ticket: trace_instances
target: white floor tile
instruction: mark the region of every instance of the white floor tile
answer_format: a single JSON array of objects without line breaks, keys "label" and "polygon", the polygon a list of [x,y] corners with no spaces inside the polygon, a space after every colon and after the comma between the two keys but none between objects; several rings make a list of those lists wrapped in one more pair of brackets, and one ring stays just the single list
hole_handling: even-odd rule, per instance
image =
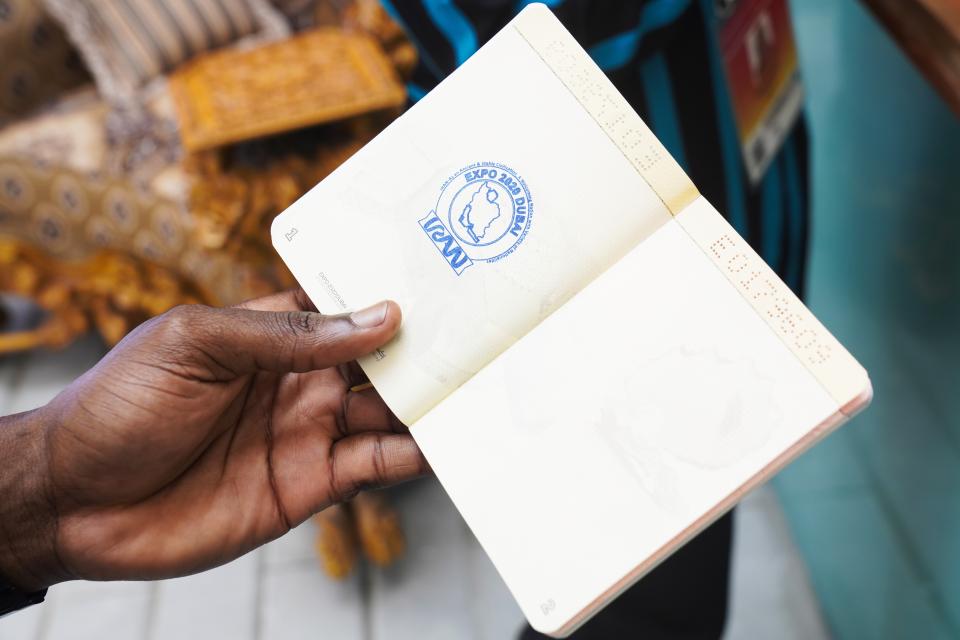
[{"label": "white floor tile", "polygon": [[0,619],[0,640],[33,640],[38,637],[41,626],[42,618],[47,610],[44,603],[12,614]]},{"label": "white floor tile", "polygon": [[63,351],[37,351],[28,355],[24,361],[22,374],[14,379],[11,390],[11,397],[7,409],[7,413],[16,413],[34,409],[48,402],[64,388],[90,368],[107,352],[99,338],[91,335],[82,338]]},{"label": "white floor tile", "polygon": [[474,625],[479,640],[504,640],[514,638],[526,623],[523,615],[503,580],[478,542],[473,538],[468,551],[473,581],[473,595]]},{"label": "white floor tile", "polygon": [[830,636],[811,585],[805,564],[793,542],[785,517],[773,489],[766,485],[754,492],[742,502],[736,513],[735,523],[732,586],[729,621],[726,636],[726,640],[752,640],[758,638],[777,638],[781,640],[827,640]]},{"label": "white floor tile", "polygon": [[269,567],[280,567],[290,564],[305,564],[312,561],[319,571],[320,565],[314,546],[317,530],[312,521],[308,520],[279,538],[264,547],[265,561]]},{"label": "white floor tile", "polygon": [[365,640],[366,615],[361,594],[360,582],[357,573],[344,581],[334,581],[327,577],[313,561],[294,564],[289,563],[276,567],[265,566],[262,586],[260,627],[258,637],[267,640],[321,640],[325,639],[348,640]]},{"label": "white floor tile", "polygon": [[157,583],[148,640],[251,640],[255,639],[259,589],[258,552],[247,555],[231,563],[201,574]]},{"label": "white floor tile", "polygon": [[152,585],[148,583],[103,583],[71,582],[55,586],[50,591],[47,604],[39,605],[47,608],[40,640],[103,640],[107,638],[138,640],[145,637]]},{"label": "white floor tile", "polygon": [[473,540],[463,521],[436,480],[428,479],[405,485],[402,490],[392,492],[392,497],[402,515],[408,546],[406,555],[395,565],[385,570],[372,570],[371,575],[371,640],[440,640],[476,638],[475,615],[477,603],[473,600],[470,554]]}]

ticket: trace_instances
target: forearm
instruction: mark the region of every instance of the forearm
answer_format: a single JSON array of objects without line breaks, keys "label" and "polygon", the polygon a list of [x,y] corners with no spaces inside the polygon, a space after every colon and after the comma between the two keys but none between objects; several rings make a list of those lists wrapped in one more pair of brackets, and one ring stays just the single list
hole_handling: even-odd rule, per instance
[{"label": "forearm", "polygon": [[46,410],[39,410],[0,418],[0,577],[20,589],[28,592],[37,591],[70,577],[57,555],[57,505],[48,471],[49,467],[45,443]]}]

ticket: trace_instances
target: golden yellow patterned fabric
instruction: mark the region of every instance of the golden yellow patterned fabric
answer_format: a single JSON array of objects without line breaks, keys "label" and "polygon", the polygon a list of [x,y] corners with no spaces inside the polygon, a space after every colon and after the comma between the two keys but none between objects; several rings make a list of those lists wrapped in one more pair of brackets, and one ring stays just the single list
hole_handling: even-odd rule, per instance
[{"label": "golden yellow patterned fabric", "polygon": [[[283,280],[281,269],[252,260],[241,264],[231,255],[197,246],[192,239],[197,220],[185,212],[181,204],[144,192],[126,180],[92,175],[42,165],[28,159],[0,155],[0,239],[12,238],[41,249],[50,260],[76,265],[90,260],[101,251],[117,252],[136,262],[149,262],[192,284],[204,300],[217,303],[233,303],[254,295],[275,290]],[[114,286],[124,287],[123,282],[114,282]],[[141,284],[130,282],[135,289]],[[151,313],[163,312],[161,307]]]},{"label": "golden yellow patterned fabric", "polygon": [[269,39],[281,37],[289,33],[285,17],[264,0],[45,0],[49,9],[60,21],[84,56],[103,94],[109,98],[121,101],[131,101],[139,89],[152,79],[174,68],[197,55],[254,36]]},{"label": "golden yellow patterned fabric", "polygon": [[89,76],[75,51],[58,25],[46,13],[41,3],[36,0],[0,0],[0,110],[0,127],[28,113],[65,92],[89,81]]}]

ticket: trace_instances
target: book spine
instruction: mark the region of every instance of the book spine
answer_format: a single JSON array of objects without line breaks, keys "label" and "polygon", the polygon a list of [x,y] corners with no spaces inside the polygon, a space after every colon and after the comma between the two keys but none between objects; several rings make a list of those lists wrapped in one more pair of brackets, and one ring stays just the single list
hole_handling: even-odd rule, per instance
[{"label": "book spine", "polygon": [[697,198],[699,193],[692,181],[612,83],[577,42],[545,7],[534,5],[522,11],[512,23],[520,34],[596,122],[663,202],[672,215],[676,215]]},{"label": "book spine", "polygon": [[785,345],[836,401],[841,412],[848,416],[865,406],[871,395],[870,384],[867,373],[853,357],[816,318],[766,263],[729,224],[704,197],[700,197],[674,218],[677,222]]},{"label": "book spine", "polygon": [[794,354],[838,402],[842,413],[849,414],[864,406],[871,395],[869,379],[865,371],[780,279],[700,194],[691,180],[598,66],[544,6],[532,5],[519,14],[512,24],[519,33],[606,134],[663,202],[669,211],[721,272]]}]

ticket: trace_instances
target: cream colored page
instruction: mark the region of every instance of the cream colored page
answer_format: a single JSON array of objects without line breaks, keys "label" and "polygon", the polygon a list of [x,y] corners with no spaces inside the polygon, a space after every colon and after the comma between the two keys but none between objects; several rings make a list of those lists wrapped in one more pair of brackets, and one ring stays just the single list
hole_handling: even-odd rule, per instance
[{"label": "cream colored page", "polygon": [[[616,585],[624,586],[695,533],[695,525],[759,476],[769,475],[802,442],[839,411],[840,404],[819,382],[677,222],[670,221],[418,421],[412,433],[445,488],[535,628],[550,633],[566,629]],[[852,367],[846,373],[867,386]]]},{"label": "cream colored page", "polygon": [[802,364],[810,371],[845,410],[848,403],[866,399],[858,396],[869,391],[870,384],[867,372],[813,315],[776,274],[705,198],[699,197],[674,218],[726,279],[740,294]]},{"label": "cream colored page", "polygon": [[572,35],[559,25],[544,5],[536,4],[528,7],[514,20],[513,25],[620,150],[637,171],[653,188],[674,216],[681,211],[699,195],[695,186],[680,166],[607,77],[583,51]]},{"label": "cream colored page", "polygon": [[[451,76],[344,165],[274,222],[274,245],[317,306],[326,313],[359,308],[384,298],[396,299],[404,311],[404,324],[397,339],[360,363],[387,403],[406,424],[412,423],[671,218],[667,208],[628,159],[515,28],[507,27]],[[472,258],[470,265],[459,263],[455,247],[433,239],[451,235]],[[431,224],[433,212],[443,225]],[[482,176],[468,173],[487,170]]]}]

